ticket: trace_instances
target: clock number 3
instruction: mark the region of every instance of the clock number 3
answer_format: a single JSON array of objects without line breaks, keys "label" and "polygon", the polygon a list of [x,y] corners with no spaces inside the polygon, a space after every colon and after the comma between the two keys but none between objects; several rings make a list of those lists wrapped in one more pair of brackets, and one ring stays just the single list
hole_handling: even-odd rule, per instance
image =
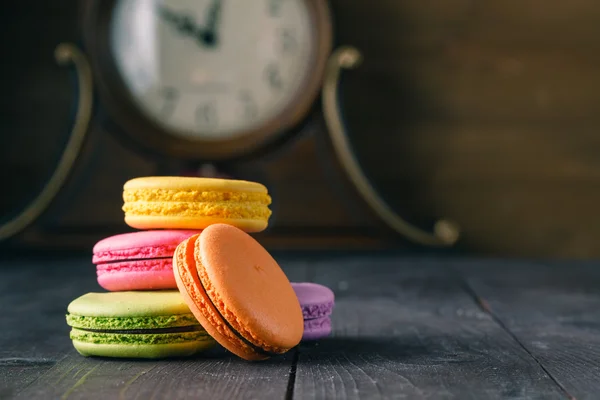
[{"label": "clock number 3", "polygon": [[211,102],[199,105],[196,109],[195,115],[196,121],[197,126],[203,128],[214,128],[218,123],[217,116],[217,112],[215,104]]},{"label": "clock number 3", "polygon": [[283,83],[280,71],[276,64],[270,63],[272,64],[267,65],[265,69],[265,77],[271,88],[278,90],[282,89]]}]

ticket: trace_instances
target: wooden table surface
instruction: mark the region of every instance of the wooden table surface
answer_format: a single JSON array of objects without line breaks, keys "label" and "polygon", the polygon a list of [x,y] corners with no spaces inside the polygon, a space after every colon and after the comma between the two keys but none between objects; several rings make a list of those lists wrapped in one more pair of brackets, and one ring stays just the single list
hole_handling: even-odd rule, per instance
[{"label": "wooden table surface", "polygon": [[45,399],[167,399],[185,398],[228,399],[238,398],[267,399],[391,398],[410,399],[600,399],[600,263],[511,261],[354,254],[290,256],[276,255],[292,281],[315,281],[331,287],[337,295],[333,318],[334,332],[330,338],[314,343],[305,343],[281,357],[258,363],[245,362],[219,348],[204,356],[182,360],[149,361],[84,358],[73,350],[64,316],[69,302],[85,292],[101,290],[95,281],[95,270],[89,258],[58,258],[47,260],[15,258],[0,261],[0,398]]}]

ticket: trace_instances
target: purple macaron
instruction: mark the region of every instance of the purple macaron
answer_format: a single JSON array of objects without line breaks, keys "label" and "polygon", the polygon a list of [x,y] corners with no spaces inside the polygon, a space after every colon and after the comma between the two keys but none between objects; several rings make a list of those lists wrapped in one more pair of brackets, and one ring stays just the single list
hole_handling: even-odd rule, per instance
[{"label": "purple macaron", "polygon": [[328,287],[313,283],[300,283],[292,282],[292,286],[296,293],[302,309],[304,320],[304,332],[302,340],[306,341],[311,340],[315,340],[329,336],[332,330],[331,323],[331,316],[334,306],[334,293]]}]

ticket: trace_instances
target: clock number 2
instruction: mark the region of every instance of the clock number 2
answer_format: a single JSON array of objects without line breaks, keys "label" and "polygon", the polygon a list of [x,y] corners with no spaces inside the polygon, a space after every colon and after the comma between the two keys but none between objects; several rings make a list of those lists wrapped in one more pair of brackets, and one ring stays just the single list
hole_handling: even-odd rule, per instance
[{"label": "clock number 2", "polygon": [[215,104],[211,102],[199,105],[196,109],[195,115],[196,121],[197,126],[201,128],[214,128],[218,123],[217,116],[217,112]]},{"label": "clock number 2", "polygon": [[284,54],[288,54],[293,53],[297,46],[297,42],[294,33],[289,29],[285,28],[280,31],[281,39],[281,49]]}]

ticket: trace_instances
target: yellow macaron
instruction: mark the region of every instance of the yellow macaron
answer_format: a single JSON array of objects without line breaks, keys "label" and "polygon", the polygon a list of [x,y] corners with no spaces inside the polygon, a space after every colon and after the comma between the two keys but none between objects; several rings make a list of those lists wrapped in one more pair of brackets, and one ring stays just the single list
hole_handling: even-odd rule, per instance
[{"label": "yellow macaron", "polygon": [[163,176],[165,177],[140,177],[125,182],[123,194],[125,221],[130,227],[141,229],[203,229],[213,224],[223,223],[235,226],[247,232],[260,232],[267,227],[271,211],[269,207],[271,199],[265,186],[255,182],[227,179]]}]

